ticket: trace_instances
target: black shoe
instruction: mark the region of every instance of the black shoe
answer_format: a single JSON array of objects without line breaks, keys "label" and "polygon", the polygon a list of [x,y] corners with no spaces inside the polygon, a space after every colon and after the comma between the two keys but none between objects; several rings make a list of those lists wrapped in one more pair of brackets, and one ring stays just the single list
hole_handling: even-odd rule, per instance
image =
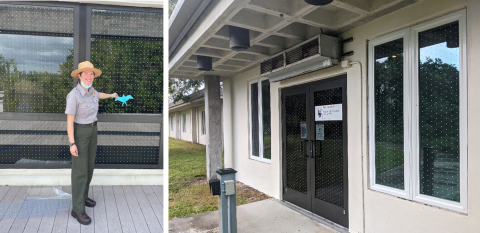
[{"label": "black shoe", "polygon": [[85,201],[85,206],[90,207],[95,207],[96,203],[95,201],[87,197],[87,199]]},{"label": "black shoe", "polygon": [[79,223],[85,225],[89,225],[91,222],[91,218],[85,213],[77,213],[72,210],[71,215],[75,218],[76,218]]}]

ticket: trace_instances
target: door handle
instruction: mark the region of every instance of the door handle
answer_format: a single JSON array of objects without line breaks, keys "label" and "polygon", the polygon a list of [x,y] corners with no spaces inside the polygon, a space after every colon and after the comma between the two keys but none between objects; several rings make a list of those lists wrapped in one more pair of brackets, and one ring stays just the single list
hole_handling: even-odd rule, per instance
[{"label": "door handle", "polygon": [[315,152],[314,145],[315,147],[315,140],[310,140],[311,158],[315,158],[316,157]]},{"label": "door handle", "polygon": [[304,142],[308,142],[310,140],[302,140],[301,143],[301,155],[302,153],[303,157],[308,158],[309,157],[308,154],[309,153],[303,154],[304,149],[303,151],[303,146]]}]

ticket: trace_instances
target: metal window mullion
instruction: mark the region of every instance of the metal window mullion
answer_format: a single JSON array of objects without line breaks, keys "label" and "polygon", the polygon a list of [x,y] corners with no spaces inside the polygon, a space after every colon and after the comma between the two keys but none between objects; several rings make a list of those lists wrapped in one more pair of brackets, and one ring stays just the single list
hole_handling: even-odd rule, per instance
[{"label": "metal window mullion", "polygon": [[159,143],[159,152],[158,165],[159,169],[163,169],[163,138],[164,136],[163,131],[164,133],[163,126],[163,117],[160,117],[161,120],[162,118],[162,123],[160,123],[159,132],[160,132]]},{"label": "metal window mullion", "polygon": [[85,39],[85,60],[91,61],[91,42],[92,22],[92,13],[93,9],[92,6],[88,5],[87,5],[85,13],[86,18],[85,21],[85,34],[83,35]]}]

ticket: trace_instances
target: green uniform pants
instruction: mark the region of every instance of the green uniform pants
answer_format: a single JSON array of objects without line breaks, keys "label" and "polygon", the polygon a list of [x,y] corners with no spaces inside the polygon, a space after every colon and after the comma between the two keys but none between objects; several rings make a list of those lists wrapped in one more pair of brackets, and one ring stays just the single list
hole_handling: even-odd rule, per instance
[{"label": "green uniform pants", "polygon": [[78,151],[78,157],[72,156],[72,170],[71,174],[72,194],[72,200],[73,210],[77,213],[85,213],[85,201],[88,196],[89,188],[94,169],[97,146],[97,126],[90,126],[78,125],[74,124],[74,135],[75,141]]}]

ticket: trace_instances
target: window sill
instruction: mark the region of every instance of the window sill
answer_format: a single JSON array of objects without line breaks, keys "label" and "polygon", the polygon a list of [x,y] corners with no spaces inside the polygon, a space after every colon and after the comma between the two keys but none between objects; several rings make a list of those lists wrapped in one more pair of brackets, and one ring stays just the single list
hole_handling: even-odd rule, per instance
[{"label": "window sill", "polygon": [[271,164],[271,159],[267,159],[253,156],[248,157],[252,160],[253,160],[269,164]]},{"label": "window sill", "polygon": [[[404,200],[431,207],[463,215],[467,216],[468,212],[466,208],[464,208],[461,204],[450,201],[424,195],[419,195],[411,199],[404,196],[403,192],[400,190],[396,192],[392,192],[393,188],[390,188],[379,185],[374,185],[373,187],[369,187],[369,190],[378,193],[384,194]],[[393,194],[398,192],[400,195]]]}]

